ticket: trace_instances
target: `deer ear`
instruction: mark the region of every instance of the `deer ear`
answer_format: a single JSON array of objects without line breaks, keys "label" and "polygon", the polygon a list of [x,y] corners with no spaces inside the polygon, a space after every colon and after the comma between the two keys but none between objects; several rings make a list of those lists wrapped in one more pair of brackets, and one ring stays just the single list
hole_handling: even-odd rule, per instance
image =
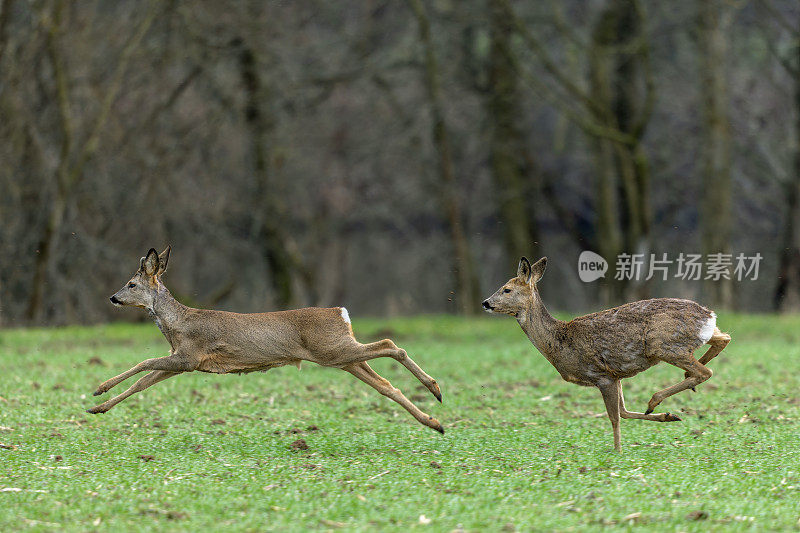
[{"label": "deer ear", "polygon": [[145,275],[150,276],[155,276],[158,270],[159,266],[159,260],[158,255],[155,249],[151,248],[148,252],[144,259],[142,263],[142,269]]},{"label": "deer ear", "polygon": [[158,256],[159,261],[159,265],[157,275],[162,275],[166,271],[171,249],[171,246],[168,245],[166,249]]},{"label": "deer ear", "polygon": [[531,267],[532,277],[532,282],[535,283],[539,281],[543,275],[546,269],[547,263],[547,258],[543,257],[538,261]]},{"label": "deer ear", "polygon": [[530,263],[528,259],[523,256],[520,260],[518,267],[517,277],[526,283],[530,283],[531,277],[531,267]]}]

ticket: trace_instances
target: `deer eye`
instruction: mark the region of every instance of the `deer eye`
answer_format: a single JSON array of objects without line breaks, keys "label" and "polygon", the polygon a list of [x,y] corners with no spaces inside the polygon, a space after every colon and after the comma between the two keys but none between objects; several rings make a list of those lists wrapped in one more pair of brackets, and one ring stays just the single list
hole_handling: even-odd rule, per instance
[{"label": "deer eye", "polygon": [[138,284],[132,282],[128,284],[128,287],[131,288],[135,288],[137,285]]},{"label": "deer eye", "polygon": [[511,291],[511,289],[507,288],[503,290],[503,293],[510,293]]}]

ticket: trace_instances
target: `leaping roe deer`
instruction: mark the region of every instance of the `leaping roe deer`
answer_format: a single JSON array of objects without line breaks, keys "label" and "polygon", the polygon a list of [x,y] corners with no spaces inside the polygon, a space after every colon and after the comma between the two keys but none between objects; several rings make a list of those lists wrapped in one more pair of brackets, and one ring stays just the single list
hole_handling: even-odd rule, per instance
[{"label": "leaping roe deer", "polygon": [[[514,316],[533,344],[556,369],[564,380],[578,385],[597,387],[601,392],[613,430],[615,450],[621,450],[620,417],[663,422],[680,421],[679,417],[668,413],[650,414],[666,398],[708,380],[713,372],[705,365],[725,348],[731,338],[716,327],[716,314],[691,300],[663,298],[638,301],[563,322],[550,315],[540,297],[537,285],[545,271],[547,259],[542,258],[532,266],[524,256],[519,263],[517,276],[506,283],[482,304],[486,311]],[[685,380],[653,394],[645,413],[628,411],[625,406],[620,380],[637,374],[662,361],[685,370]],[[711,346],[698,362],[692,353],[704,343]]]},{"label": "leaping roe deer", "polygon": [[198,371],[223,374],[263,371],[286,365],[300,366],[302,360],[325,366],[345,370],[403,407],[422,424],[444,434],[442,424],[421,410],[367,364],[368,360],[383,357],[393,358],[405,367],[441,402],[441,393],[436,381],[427,374],[401,349],[388,339],[368,344],[361,344],[355,339],[346,308],[309,308],[285,311],[247,314],[190,308],[176,301],[162,282],[162,276],[167,267],[170,251],[168,247],[161,255],[151,248],[132,278],[110,298],[112,304],[136,306],[148,311],[171,346],[170,355],[143,361],[125,372],[102,383],[95,392],[95,396],[105,393],[129,377],[144,371],[150,372],[121,394],[88,410],[91,414],[104,413],[126,398],[159,382],[185,372]]}]

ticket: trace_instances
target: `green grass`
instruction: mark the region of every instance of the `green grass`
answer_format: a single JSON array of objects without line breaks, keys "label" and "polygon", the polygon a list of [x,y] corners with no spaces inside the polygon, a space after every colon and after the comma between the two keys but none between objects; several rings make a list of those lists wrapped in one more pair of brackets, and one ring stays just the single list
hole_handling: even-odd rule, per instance
[{"label": "green grass", "polygon": [[[364,342],[389,335],[442,386],[442,406],[401,366],[385,359],[372,366],[447,428],[444,436],[418,424],[404,410],[343,371],[307,365],[242,376],[198,374],[180,375],[132,397],[102,416],[83,412],[99,401],[90,394],[100,382],[147,357],[166,354],[167,345],[153,324],[0,331],[0,444],[0,530],[69,530],[297,530],[316,529],[379,530],[598,530],[605,526],[660,531],[753,530],[800,530],[800,318],[722,315],[718,323],[734,340],[711,365],[716,375],[700,387],[665,400],[661,408],[681,415],[684,422],[664,424],[635,420],[622,420],[623,454],[611,453],[612,435],[598,390],[563,383],[511,319],[438,317],[355,321],[356,336]],[[654,391],[682,379],[683,371],[662,364],[624,383],[628,408],[643,409]],[[302,438],[309,450],[293,450],[291,444]],[[132,380],[111,392],[121,392]]]}]

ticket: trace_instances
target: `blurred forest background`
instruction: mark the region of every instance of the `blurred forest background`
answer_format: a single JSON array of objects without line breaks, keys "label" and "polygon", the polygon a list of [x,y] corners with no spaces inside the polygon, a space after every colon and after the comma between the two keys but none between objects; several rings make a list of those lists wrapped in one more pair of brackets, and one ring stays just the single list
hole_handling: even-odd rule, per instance
[{"label": "blurred forest background", "polygon": [[[2,325],[51,324],[144,318],[144,313],[116,311],[106,299],[131,276],[148,247],[174,247],[166,284],[183,303],[242,311],[270,310],[309,305],[346,305],[353,314],[478,313],[481,300],[515,273],[519,256],[549,256],[549,270],[540,287],[552,310],[583,311],[634,298],[669,295],[691,297],[708,305],[751,311],[800,310],[800,4],[795,0],[540,0],[533,2],[502,0],[216,1],[86,1],[0,0],[0,321]],[[606,279],[588,285],[577,278],[577,258],[582,249],[598,252],[612,264],[619,253],[762,253],[758,280],[710,283],[677,280],[634,283]]]}]

